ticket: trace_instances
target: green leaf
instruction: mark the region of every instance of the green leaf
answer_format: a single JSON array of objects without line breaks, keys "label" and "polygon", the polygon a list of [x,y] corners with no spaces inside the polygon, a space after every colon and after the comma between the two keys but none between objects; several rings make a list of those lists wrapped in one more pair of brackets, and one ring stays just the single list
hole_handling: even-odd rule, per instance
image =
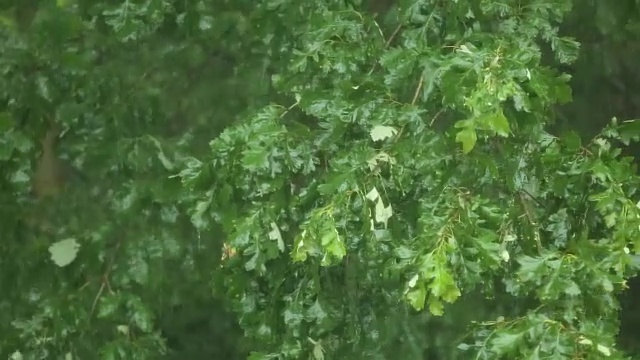
[{"label": "green leaf", "polygon": [[447,302],[452,303],[462,295],[456,284],[452,275],[442,267],[437,267],[433,273],[433,278],[432,282],[429,286],[433,296],[446,301]]},{"label": "green leaf", "polygon": [[119,308],[121,304],[121,298],[116,295],[106,294],[100,298],[98,303],[97,312],[97,318],[108,318],[114,315]]},{"label": "green leaf", "polygon": [[627,120],[625,121],[617,127],[617,132],[618,130],[620,140],[626,145],[629,145],[632,140],[636,142],[640,141],[640,119],[634,119],[632,120]]},{"label": "green leaf", "polygon": [[339,261],[346,255],[346,248],[339,235],[335,228],[331,228],[329,229],[325,229],[325,233],[321,235],[321,243],[325,250],[327,254],[323,258],[322,265],[328,265],[332,264],[332,259]]},{"label": "green leaf", "polygon": [[526,281],[537,277],[541,275],[546,269],[545,263],[548,259],[541,257],[534,258],[526,255],[522,255],[515,260],[521,265],[520,269],[518,270],[518,274],[522,280]]},{"label": "green leaf", "polygon": [[388,223],[388,219],[393,215],[393,211],[392,210],[391,205],[389,205],[385,207],[380,197],[378,197],[378,200],[376,204],[375,211],[375,218],[377,223],[383,223],[385,228],[387,228]]},{"label": "green leaf", "polygon": [[[259,255],[260,254],[256,252],[245,264],[245,270],[249,271],[253,271],[257,269],[258,265],[258,261],[260,257]],[[302,261],[305,259],[301,260]]]},{"label": "green leaf", "polygon": [[321,344],[319,340],[318,342],[315,343],[313,349],[313,355],[315,360],[324,360],[324,349]]},{"label": "green leaf", "polygon": [[366,194],[366,198],[370,200],[371,201],[375,202],[380,196],[376,188],[374,186],[370,192]]},{"label": "green leaf", "polygon": [[577,58],[579,53],[580,48],[580,44],[572,38],[566,37],[556,37],[551,41],[552,48],[555,52],[557,59],[562,63],[566,64],[574,62]]},{"label": "green leaf", "polygon": [[499,135],[505,137],[509,136],[511,130],[510,129],[509,123],[502,110],[501,109],[493,113],[491,113],[478,117],[475,121],[477,127],[483,129],[494,131]]},{"label": "green leaf", "polygon": [[265,148],[254,146],[243,151],[243,156],[242,160],[243,164],[247,170],[253,170],[266,169],[269,165],[268,161],[269,151]]},{"label": "green leaf", "polygon": [[596,347],[599,352],[608,357],[611,356],[611,351],[609,348],[609,347],[599,344],[598,343]]},{"label": "green leaf", "polygon": [[207,193],[207,199],[205,200],[198,201],[195,207],[193,208],[190,220],[194,226],[198,229],[206,229],[210,222],[210,220],[207,216],[212,202],[211,196],[212,194]]},{"label": "green leaf", "polygon": [[578,296],[582,294],[582,293],[579,287],[574,281],[570,281],[568,286],[565,287],[564,290],[565,293],[570,296]]},{"label": "green leaf", "polygon": [[131,319],[136,326],[142,331],[146,333],[153,331],[153,314],[142,301],[138,298],[135,297],[130,299],[127,303]]},{"label": "green leaf", "polygon": [[153,143],[157,150],[157,156],[164,168],[169,171],[173,171],[175,167],[171,160],[167,157],[165,153],[159,140],[154,137],[148,135],[148,139]]},{"label": "green leaf", "polygon": [[271,240],[276,240],[277,242],[278,248],[280,252],[284,252],[285,250],[285,245],[282,236],[278,227],[276,223],[275,222],[271,222],[270,227],[271,225],[271,230],[268,235]]},{"label": "green leaf", "polygon": [[251,352],[249,356],[248,355],[247,360],[272,360],[277,358],[277,354],[268,354],[261,352]]},{"label": "green leaf", "polygon": [[64,239],[53,244],[49,247],[50,257],[55,264],[60,267],[64,267],[70,264],[76,257],[80,248],[80,246],[74,238]]},{"label": "green leaf", "polygon": [[425,302],[427,294],[427,289],[423,286],[419,285],[411,289],[407,292],[406,297],[410,304],[414,309],[419,311],[424,309]]},{"label": "green leaf", "polygon": [[307,310],[307,315],[312,318],[319,322],[320,322],[327,318],[329,316],[328,315],[322,307],[319,301],[317,299],[312,306]]},{"label": "green leaf", "polygon": [[524,333],[511,333],[504,331],[502,331],[497,333],[495,337],[493,337],[491,341],[492,351],[500,355],[509,354],[519,346],[524,337]]},{"label": "green leaf", "polygon": [[428,305],[430,313],[435,316],[440,316],[444,315],[444,306],[443,304],[438,298],[434,297],[429,297],[428,301]]},{"label": "green leaf", "polygon": [[384,140],[384,139],[392,137],[397,134],[398,131],[394,128],[389,126],[377,125],[370,131],[370,135],[372,139],[372,140],[377,141]]},{"label": "green leaf", "polygon": [[475,129],[467,127],[460,131],[456,134],[456,142],[462,143],[463,153],[467,154],[473,149],[477,141],[477,135]]},{"label": "green leaf", "polygon": [[405,246],[400,246],[393,250],[395,254],[398,258],[403,259],[409,259],[414,257],[415,256],[415,252],[411,249]]}]

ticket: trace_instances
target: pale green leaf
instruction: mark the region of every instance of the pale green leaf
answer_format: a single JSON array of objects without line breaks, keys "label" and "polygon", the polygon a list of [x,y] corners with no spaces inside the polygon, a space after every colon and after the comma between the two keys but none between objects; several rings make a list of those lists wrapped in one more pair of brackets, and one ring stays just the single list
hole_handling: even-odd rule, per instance
[{"label": "pale green leaf", "polygon": [[599,344],[596,347],[599,352],[608,357],[611,356],[611,350],[607,347],[603,345]]},{"label": "pale green leaf", "polygon": [[125,325],[117,325],[116,328],[117,332],[126,336],[128,336],[130,332],[129,326]]},{"label": "pale green leaf", "polygon": [[324,360],[324,350],[320,342],[321,341],[319,341],[315,343],[313,350],[313,355],[316,360]]},{"label": "pale green leaf", "polygon": [[51,259],[57,266],[62,267],[69,265],[76,257],[79,250],[80,246],[74,238],[64,239],[53,244],[49,247],[50,257]]},{"label": "pale green leaf", "polygon": [[580,344],[585,345],[592,345],[593,343],[590,339],[583,337],[581,337],[579,341]]},{"label": "pale green leaf", "polygon": [[417,274],[415,274],[410,280],[408,283],[409,288],[414,288],[416,285],[419,278],[419,275]]},{"label": "pale green leaf", "polygon": [[379,197],[380,196],[376,188],[374,187],[368,194],[367,192],[366,198],[370,200],[371,201],[376,201]]},{"label": "pale green leaf", "polygon": [[395,128],[387,126],[381,125],[377,125],[370,131],[370,135],[372,139],[372,140],[377,141],[392,137],[393,136],[398,132]]},{"label": "pale green leaf", "polygon": [[573,296],[577,296],[581,294],[582,293],[579,287],[574,281],[570,281],[568,285],[564,288],[564,292],[568,295]]},{"label": "pale green leaf", "polygon": [[501,257],[504,262],[508,262],[510,259],[510,255],[508,251],[509,250],[503,249],[500,254]]},{"label": "pale green leaf", "polygon": [[173,163],[171,161],[166,155],[159,140],[154,137],[149,135],[148,139],[153,143],[157,150],[157,157],[158,159],[162,164],[165,169],[169,171],[173,171],[175,167]]},{"label": "pale green leaf", "polygon": [[393,211],[392,210],[391,205],[385,207],[381,199],[379,197],[375,208],[375,216],[376,222],[385,224],[384,225],[386,229],[388,221],[388,220],[392,215]]},{"label": "pale green leaf", "polygon": [[278,227],[276,223],[272,222],[271,221],[270,227],[271,225],[271,230],[268,234],[269,238],[272,240],[276,240],[278,245],[278,249],[282,252],[284,252],[285,248],[284,242],[282,236]]}]

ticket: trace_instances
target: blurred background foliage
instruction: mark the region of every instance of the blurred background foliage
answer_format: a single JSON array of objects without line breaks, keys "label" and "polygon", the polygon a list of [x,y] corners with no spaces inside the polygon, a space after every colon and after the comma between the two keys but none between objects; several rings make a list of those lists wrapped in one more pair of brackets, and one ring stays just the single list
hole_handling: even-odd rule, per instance
[{"label": "blurred background foliage", "polygon": [[[572,66],[562,70],[572,75],[573,101],[558,109],[558,116],[563,127],[576,131],[585,139],[592,138],[613,116],[620,120],[640,119],[640,73],[636,62],[640,54],[640,44],[637,40],[640,33],[640,1],[629,1],[604,2],[590,0],[575,6],[562,28],[562,32],[574,36],[581,45],[580,57]],[[640,319],[640,307],[637,300],[640,296],[640,279],[635,278],[629,282],[630,289],[621,296],[621,332],[619,338],[622,346],[637,356],[640,352],[640,345],[638,341],[638,326]],[[636,144],[632,144],[624,149],[624,153],[634,157],[637,165],[640,156],[640,147]]]},{"label": "blurred background foliage", "polygon": [[[0,357],[34,359],[60,359],[71,344],[77,359],[103,358],[108,359],[245,359],[253,345],[243,335],[224,295],[224,279],[217,274],[225,238],[222,226],[198,226],[202,214],[188,206],[191,194],[181,191],[179,180],[170,175],[209,150],[209,141],[242,117],[271,102],[292,102],[271,87],[272,69],[283,69],[298,35],[291,33],[297,17],[274,0],[255,7],[255,1],[94,1],[84,0],[28,1],[0,1],[0,99],[0,232]],[[587,0],[577,2],[560,30],[582,44],[578,61],[561,69],[572,75],[573,102],[556,108],[555,132],[574,130],[588,140],[614,117],[624,120],[640,117],[640,69],[635,63],[640,56],[640,0],[597,1]],[[497,289],[496,295],[470,294],[447,308],[442,318],[400,307],[387,335],[387,358],[410,353],[417,359],[450,359],[469,322],[522,311]],[[67,181],[56,197],[42,199],[33,197],[31,173],[42,151],[39,141],[55,120],[64,128],[56,153],[83,175]],[[624,349],[639,356],[640,282],[632,282],[623,297],[621,344]],[[57,239],[83,239],[78,261],[65,268],[52,268],[46,248]],[[357,6],[393,24],[394,1],[373,0]],[[638,158],[640,148],[629,148],[624,151]]]}]

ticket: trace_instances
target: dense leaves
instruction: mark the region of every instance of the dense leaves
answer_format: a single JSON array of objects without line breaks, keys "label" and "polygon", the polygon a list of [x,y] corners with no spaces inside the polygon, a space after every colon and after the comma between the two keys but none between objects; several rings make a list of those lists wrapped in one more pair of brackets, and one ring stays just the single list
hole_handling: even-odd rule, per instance
[{"label": "dense leaves", "polygon": [[[2,235],[0,271],[0,355],[14,359],[59,358],[147,359],[164,358],[333,359],[439,358],[510,359],[625,359],[618,341],[619,297],[639,268],[640,210],[637,193],[640,182],[632,157],[625,157],[620,149],[639,139],[640,128],[631,115],[610,121],[611,113],[554,122],[555,118],[591,111],[586,96],[573,103],[572,92],[582,95],[587,90],[565,72],[585,73],[580,29],[587,22],[599,36],[620,43],[632,36],[639,22],[628,13],[639,6],[631,0],[609,5],[573,4],[571,0],[492,1],[329,1],[187,2],[170,0],[97,2],[67,0],[54,2],[2,2],[0,143]],[[31,187],[43,179],[35,169],[53,152],[60,159],[48,167],[73,176],[55,177],[56,190],[43,197]],[[63,129],[55,147],[43,140],[55,125]]]}]

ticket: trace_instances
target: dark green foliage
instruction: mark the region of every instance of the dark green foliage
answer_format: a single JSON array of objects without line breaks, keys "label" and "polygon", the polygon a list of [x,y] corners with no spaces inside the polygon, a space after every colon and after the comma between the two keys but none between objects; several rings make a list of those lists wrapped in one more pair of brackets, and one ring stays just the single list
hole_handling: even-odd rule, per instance
[{"label": "dark green foliage", "polygon": [[[604,5],[566,0],[494,1],[235,1],[196,2],[164,0],[113,2],[61,1],[1,3],[0,110],[0,236],[0,356],[13,359],[398,359],[625,359],[636,350],[633,300],[618,301],[639,269],[640,233],[639,178],[631,154],[640,134],[632,95],[604,110],[597,101],[633,91],[633,39],[638,27],[636,2],[626,0]],[[53,199],[34,199],[30,188],[41,136],[54,120],[64,127],[58,154],[87,177]]]}]

